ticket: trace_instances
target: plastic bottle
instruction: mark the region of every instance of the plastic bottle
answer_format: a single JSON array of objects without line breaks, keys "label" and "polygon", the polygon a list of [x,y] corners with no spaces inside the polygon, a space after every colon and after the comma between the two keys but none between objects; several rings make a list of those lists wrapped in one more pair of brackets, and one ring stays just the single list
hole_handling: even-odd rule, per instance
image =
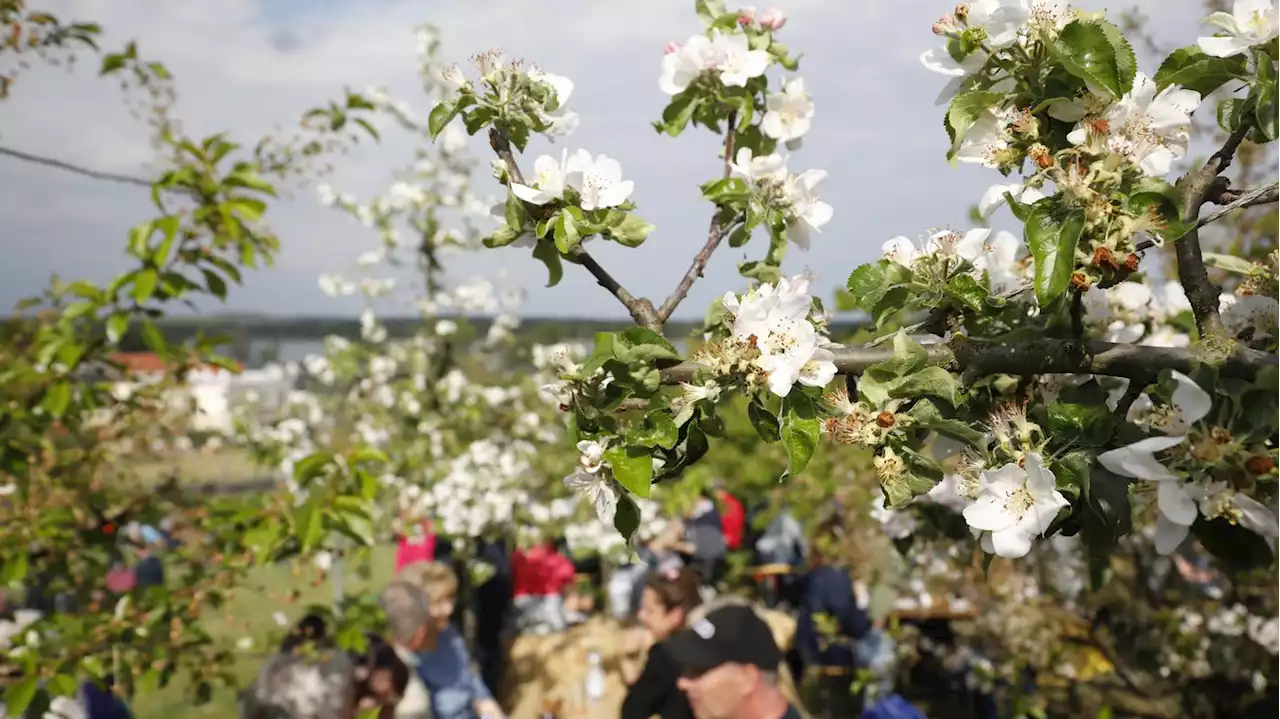
[{"label": "plastic bottle", "polygon": [[585,693],[589,703],[597,703],[603,700],[606,689],[606,680],[602,665],[602,658],[599,652],[595,650],[590,650],[587,657],[588,669],[585,681]]}]

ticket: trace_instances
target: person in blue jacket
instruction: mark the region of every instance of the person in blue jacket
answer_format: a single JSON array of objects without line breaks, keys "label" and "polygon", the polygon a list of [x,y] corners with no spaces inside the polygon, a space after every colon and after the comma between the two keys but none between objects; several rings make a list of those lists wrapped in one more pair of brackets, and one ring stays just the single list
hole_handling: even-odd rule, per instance
[{"label": "person in blue jacket", "polygon": [[861,696],[852,694],[850,687],[853,682],[855,670],[860,667],[858,642],[870,636],[873,630],[873,622],[857,602],[850,573],[845,569],[829,562],[821,540],[838,534],[838,527],[827,521],[815,533],[816,540],[809,548],[809,569],[805,577],[797,622],[795,641],[804,669],[823,668],[838,671],[820,673],[815,680],[832,716],[859,716],[862,708]]}]

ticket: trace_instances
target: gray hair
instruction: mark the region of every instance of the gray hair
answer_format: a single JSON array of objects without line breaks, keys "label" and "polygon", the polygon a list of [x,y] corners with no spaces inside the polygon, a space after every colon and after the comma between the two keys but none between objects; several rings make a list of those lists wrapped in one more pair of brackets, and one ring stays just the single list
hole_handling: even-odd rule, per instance
[{"label": "gray hair", "polygon": [[379,602],[388,617],[388,628],[395,643],[403,646],[411,643],[422,627],[431,621],[431,602],[429,594],[422,588],[406,581],[394,580],[380,592]]}]

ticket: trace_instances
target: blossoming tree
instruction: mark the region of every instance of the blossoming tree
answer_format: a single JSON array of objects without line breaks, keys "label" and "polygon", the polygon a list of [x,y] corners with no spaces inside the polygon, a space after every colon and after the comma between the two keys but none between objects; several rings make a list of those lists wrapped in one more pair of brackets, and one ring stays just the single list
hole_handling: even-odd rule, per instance
[{"label": "blossoming tree", "polygon": [[[706,242],[671,295],[660,304],[626,291],[588,252],[592,238],[638,246],[654,228],[640,219],[617,161],[585,151],[537,158],[534,176],[524,176],[517,156],[531,133],[564,134],[569,127],[569,80],[504,62],[494,51],[476,57],[478,80],[450,69],[453,93],[431,111],[429,126],[436,135],[458,116],[471,134],[487,132],[507,194],[501,225],[485,244],[522,246],[547,265],[554,285],[565,262],[582,266],[627,308],[638,327],[600,336],[582,372],[574,373],[571,431],[591,443],[593,478],[567,480],[595,496],[615,494],[614,525],[626,536],[635,529],[634,501],[701,458],[716,433],[718,401],[743,393],[763,440],[783,442],[791,461],[785,476],[804,471],[822,437],[872,448],[888,505],[901,508],[934,488],[945,473],[936,438],[952,439],[966,521],[991,555],[1021,558],[1038,538],[1079,533],[1100,563],[1157,491],[1159,550],[1170,551],[1190,532],[1225,537],[1222,551],[1275,540],[1276,263],[1236,266],[1235,293],[1224,294],[1211,280],[1197,234],[1220,214],[1200,215],[1206,203],[1233,208],[1276,200],[1275,186],[1237,191],[1222,176],[1240,142],[1270,143],[1275,137],[1276,10],[1273,3],[1238,2],[1235,14],[1209,17],[1224,32],[1172,53],[1152,76],[1140,71],[1124,33],[1104,18],[1050,0],[991,0],[962,4],[932,28],[944,45],[921,56],[926,67],[947,75],[945,127],[952,141],[948,157],[1018,177],[984,192],[983,213],[1005,204],[1024,225],[1022,242],[1008,232],[937,230],[919,245],[902,236],[886,242],[884,259],[854,269],[847,285],[855,303],[882,327],[924,318],[865,347],[834,347],[826,338],[821,303],[811,297],[805,277],[783,278],[779,267],[790,242],[805,247],[833,211],[816,193],[823,171],[791,172],[779,146],[798,144],[814,118],[814,104],[794,73],[771,87],[770,68],[797,73],[797,63],[779,40],[786,20],[781,12],[727,11],[720,2],[695,2],[706,31],[667,46],[658,87],[672,98],[654,127],[674,136],[696,125],[723,135],[724,173],[702,187],[714,210]],[[744,246],[758,228],[769,236],[765,257],[739,266],[754,287],[727,295],[708,312],[705,346],[684,362],[660,331],[721,242]],[[1232,93],[1216,110],[1230,140],[1207,161],[1172,185],[1165,177],[1187,152],[1189,119],[1205,95],[1226,85]],[[1176,258],[1178,281],[1150,290],[1156,260],[1142,257],[1169,244]],[[1106,316],[1113,304],[1137,307],[1137,315]],[[843,387],[824,393],[838,372],[850,377]]]}]

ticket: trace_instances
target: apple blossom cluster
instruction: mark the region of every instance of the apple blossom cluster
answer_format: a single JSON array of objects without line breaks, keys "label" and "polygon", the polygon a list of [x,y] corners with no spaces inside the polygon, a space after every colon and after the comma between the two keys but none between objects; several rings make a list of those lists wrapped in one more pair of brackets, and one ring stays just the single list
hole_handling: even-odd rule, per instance
[{"label": "apple blossom cluster", "polygon": [[1189,536],[1191,526],[1202,516],[1208,520],[1222,518],[1262,536],[1275,551],[1280,525],[1276,512],[1238,489],[1240,483],[1275,475],[1276,466],[1270,437],[1237,436],[1212,420],[1213,397],[1188,376],[1175,370],[1171,375],[1174,385],[1167,402],[1158,406],[1144,393],[1128,409],[1128,419],[1154,433],[1150,436],[1100,454],[1097,461],[1116,475],[1155,483],[1157,514],[1155,545],[1160,554],[1170,554]]},{"label": "apple blossom cluster", "polygon": [[809,387],[824,387],[836,374],[831,348],[835,346],[825,335],[825,317],[815,313],[813,298],[809,294],[809,278],[796,276],[773,284],[765,283],[757,285],[744,294],[726,293],[721,301],[728,317],[732,318],[727,337],[709,342],[699,349],[694,359],[718,379],[743,381],[749,387],[765,387],[777,397],[787,397],[797,383]]},{"label": "apple blossom cluster", "polygon": [[[810,248],[811,232],[820,232],[833,216],[833,208],[819,197],[815,188],[828,176],[825,170],[807,170],[799,174],[790,172],[787,167],[788,158],[777,154],[755,156],[750,148],[738,149],[734,162],[730,162],[731,178],[741,179],[745,185],[750,203],[746,211],[748,218],[753,215],[767,217],[772,213],[779,214],[787,230],[787,239],[806,251]],[[746,226],[752,226],[749,219]]]},{"label": "apple blossom cluster", "polygon": [[[1265,691],[1275,679],[1274,673],[1269,677],[1263,662],[1274,663],[1274,658],[1280,650],[1280,620],[1273,616],[1269,617],[1254,614],[1241,604],[1237,603],[1230,606],[1206,607],[1207,613],[1193,607],[1180,606],[1173,609],[1171,621],[1174,625],[1174,636],[1161,649],[1159,674],[1163,677],[1190,680],[1223,673],[1237,676],[1251,684],[1255,691]],[[1242,661],[1242,657],[1251,655],[1262,661]]]},{"label": "apple blossom cluster", "polygon": [[530,129],[551,138],[561,137],[572,133],[579,125],[579,116],[567,105],[574,88],[573,82],[565,77],[546,72],[536,67],[526,67],[519,59],[508,62],[501,50],[488,50],[470,58],[480,77],[474,81],[468,78],[456,64],[440,70],[440,78],[448,93],[429,115],[428,124],[433,138],[456,117],[461,116],[470,135],[491,123],[502,131],[521,149],[525,147]]},{"label": "apple blossom cluster", "polygon": [[905,236],[897,236],[885,242],[882,247],[884,258],[912,271],[917,281],[925,285],[946,286],[957,274],[966,273],[979,279],[985,278],[991,293],[1005,293],[1021,286],[1026,274],[1022,254],[1024,247],[1020,239],[1008,231],[994,231],[988,228],[976,228],[962,234],[953,230],[943,230],[933,233],[918,246]]}]

